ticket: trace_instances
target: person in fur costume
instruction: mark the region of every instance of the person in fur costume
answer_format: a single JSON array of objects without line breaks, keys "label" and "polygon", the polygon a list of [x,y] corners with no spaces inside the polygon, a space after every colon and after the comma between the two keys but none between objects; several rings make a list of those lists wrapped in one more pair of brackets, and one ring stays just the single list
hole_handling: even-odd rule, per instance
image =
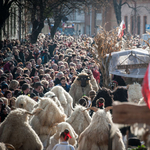
[{"label": "person in fur costume", "polygon": [[92,85],[90,81],[90,78],[87,73],[80,73],[77,78],[76,78],[71,86],[69,93],[73,99],[73,102],[74,106],[76,102],[77,103],[79,99],[83,96],[88,96],[89,92],[89,91],[93,90]]}]

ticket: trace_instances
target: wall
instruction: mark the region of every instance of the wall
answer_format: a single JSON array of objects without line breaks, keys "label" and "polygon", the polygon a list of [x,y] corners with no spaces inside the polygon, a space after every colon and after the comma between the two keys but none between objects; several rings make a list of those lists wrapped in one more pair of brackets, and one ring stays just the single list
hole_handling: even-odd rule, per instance
[{"label": "wall", "polygon": [[[137,6],[136,17],[137,19],[137,16],[140,16],[140,34],[141,36],[144,32],[144,16],[147,16],[147,24],[150,24],[150,0],[149,2],[147,1],[143,1],[142,4],[139,0],[135,1],[137,2],[136,5]],[[122,10],[122,19],[124,19],[126,15],[128,18],[128,29],[130,30],[128,30],[131,34],[131,19],[132,15],[134,18],[135,14],[134,16],[135,11],[127,6],[128,5],[123,5]],[[134,28],[136,28],[135,30],[136,35],[138,32],[137,33],[137,27],[138,23],[136,21],[136,27],[134,25]],[[135,8],[135,4],[131,3],[130,5]],[[147,7],[149,9],[149,13],[145,8]],[[135,21],[134,22],[135,24]]]}]

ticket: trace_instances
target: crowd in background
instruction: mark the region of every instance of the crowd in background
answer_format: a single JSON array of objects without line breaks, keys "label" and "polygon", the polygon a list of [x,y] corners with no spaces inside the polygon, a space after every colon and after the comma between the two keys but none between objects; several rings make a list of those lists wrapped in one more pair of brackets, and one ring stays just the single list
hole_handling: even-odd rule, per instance
[{"label": "crowd in background", "polygon": [[[14,106],[16,98],[20,95],[28,95],[36,101],[38,101],[38,97],[43,97],[45,93],[55,86],[59,85],[63,87],[67,92],[69,92],[71,85],[78,74],[85,68],[91,69],[94,77],[99,85],[101,86],[102,82],[102,77],[100,73],[100,67],[95,62],[92,56],[88,50],[84,45],[84,42],[86,42],[86,37],[82,36],[77,39],[70,36],[63,36],[58,33],[53,40],[49,35],[45,35],[41,34],[38,39],[36,44],[31,44],[28,40],[28,36],[25,41],[21,44],[19,40],[4,40],[2,43],[2,48],[0,52],[0,85],[1,89],[0,94],[0,122],[2,122],[9,113]],[[93,44],[92,43],[87,44]]]}]

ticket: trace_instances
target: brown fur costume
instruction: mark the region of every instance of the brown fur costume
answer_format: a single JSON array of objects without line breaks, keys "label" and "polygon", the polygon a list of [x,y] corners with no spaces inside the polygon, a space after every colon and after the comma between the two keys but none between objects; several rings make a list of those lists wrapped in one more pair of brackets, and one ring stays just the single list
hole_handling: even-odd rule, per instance
[{"label": "brown fur costume", "polygon": [[93,90],[98,91],[99,88],[95,78],[94,77],[92,71],[89,69],[85,69],[81,72],[84,72],[88,74],[91,78],[90,82],[91,82]]},{"label": "brown fur costume", "polygon": [[88,97],[89,91],[93,90],[92,87],[91,82],[90,84],[90,80],[86,80],[86,87],[81,87],[81,81],[79,80],[77,80],[79,76],[86,75],[84,76],[89,76],[85,73],[80,73],[78,77],[74,80],[74,82],[71,86],[71,88],[69,92],[70,95],[72,96],[74,104],[74,106],[76,102],[77,103],[79,99],[83,96],[87,95]]}]

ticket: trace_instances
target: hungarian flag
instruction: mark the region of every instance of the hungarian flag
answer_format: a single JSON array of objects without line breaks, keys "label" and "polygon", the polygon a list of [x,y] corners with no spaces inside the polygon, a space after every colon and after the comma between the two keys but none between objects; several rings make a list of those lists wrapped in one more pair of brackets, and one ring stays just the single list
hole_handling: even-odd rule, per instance
[{"label": "hungarian flag", "polygon": [[150,63],[145,74],[143,81],[142,88],[142,92],[144,99],[144,100],[147,104],[147,105],[149,108],[150,110]]},{"label": "hungarian flag", "polygon": [[118,33],[118,37],[121,38],[124,34],[124,29],[126,29],[125,23],[123,19],[122,21],[119,28]]}]

